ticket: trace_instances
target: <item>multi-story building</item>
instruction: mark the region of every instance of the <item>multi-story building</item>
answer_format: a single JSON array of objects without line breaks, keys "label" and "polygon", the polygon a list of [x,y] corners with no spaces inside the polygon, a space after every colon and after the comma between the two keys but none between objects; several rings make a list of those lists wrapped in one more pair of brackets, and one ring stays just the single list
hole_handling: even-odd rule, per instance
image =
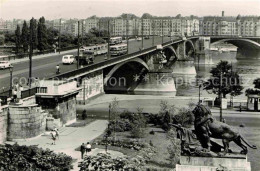
[{"label": "multi-story building", "polygon": [[85,22],[84,25],[85,31],[86,33],[89,32],[90,29],[95,28],[100,28],[100,21],[98,17],[94,16],[90,17],[83,21]]},{"label": "multi-story building", "polygon": [[260,36],[260,17],[254,16],[242,16],[238,15],[237,17],[226,17],[224,16],[224,12],[222,12],[222,16],[212,16],[204,17],[202,22],[200,26],[202,36],[203,35],[221,35],[240,36]]}]

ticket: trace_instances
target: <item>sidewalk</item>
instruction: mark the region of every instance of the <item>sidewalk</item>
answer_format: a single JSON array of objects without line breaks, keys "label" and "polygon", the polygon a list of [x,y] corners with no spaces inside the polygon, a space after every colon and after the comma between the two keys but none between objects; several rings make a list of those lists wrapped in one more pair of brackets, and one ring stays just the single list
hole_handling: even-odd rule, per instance
[{"label": "sidewalk", "polygon": [[56,152],[62,152],[66,154],[71,156],[73,159],[77,159],[77,161],[73,163],[74,168],[73,170],[77,171],[79,170],[78,165],[78,163],[81,159],[81,154],[79,151],[75,151],[75,149],[81,145],[83,143],[89,142],[90,141],[94,139],[103,133],[107,127],[107,121],[105,120],[97,120],[84,127],[62,127],[60,130],[60,134],[59,138],[56,142],[56,145],[51,145],[52,141],[51,136],[45,135],[32,139],[23,141],[16,142],[20,145],[37,145],[45,149],[48,148],[53,151]]},{"label": "sidewalk", "polygon": [[[40,59],[52,56],[56,56],[61,55],[68,53],[76,52],[76,49],[72,49],[72,50],[63,51],[59,54],[58,52],[54,53],[45,54],[41,55],[36,55],[31,58],[34,60]],[[16,59],[14,60],[10,60],[10,63],[13,64],[19,63],[27,61],[29,61],[29,57],[25,57],[27,58]]]}]

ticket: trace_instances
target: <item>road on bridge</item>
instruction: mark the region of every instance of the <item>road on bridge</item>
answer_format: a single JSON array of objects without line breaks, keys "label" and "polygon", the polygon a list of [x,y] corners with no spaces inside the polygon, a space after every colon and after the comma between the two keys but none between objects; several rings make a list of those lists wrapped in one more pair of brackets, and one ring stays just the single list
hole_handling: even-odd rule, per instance
[{"label": "road on bridge", "polygon": [[[73,70],[77,68],[77,66],[76,61],[74,64],[70,65],[63,65],[62,62],[62,57],[64,54],[56,55],[54,56],[50,55],[46,57],[38,59],[33,59],[32,66],[32,77],[37,77],[41,80],[42,79],[46,79],[51,76],[55,75],[56,70],[55,66],[59,63],[61,73],[66,72]],[[13,64],[14,68],[13,69],[13,78],[14,82],[17,80],[21,80],[23,85],[27,79],[29,75],[29,61],[25,61],[19,63]],[[5,91],[3,90],[8,90],[10,85],[10,74],[9,69],[4,69],[6,70],[0,70],[0,92]],[[134,52],[139,51],[142,45],[142,41],[133,40],[129,40],[129,53],[133,53]],[[152,46],[152,37],[149,38],[151,39],[144,39],[144,49],[148,48]],[[94,62],[94,63],[98,63],[104,61],[104,56],[96,56]],[[154,40],[154,45],[161,44],[163,38],[159,37],[155,37]],[[170,37],[164,37],[164,42],[170,41]],[[77,51],[75,50],[76,51],[72,53],[68,53],[68,54],[77,55]],[[113,58],[117,58],[115,57],[110,57]]]}]

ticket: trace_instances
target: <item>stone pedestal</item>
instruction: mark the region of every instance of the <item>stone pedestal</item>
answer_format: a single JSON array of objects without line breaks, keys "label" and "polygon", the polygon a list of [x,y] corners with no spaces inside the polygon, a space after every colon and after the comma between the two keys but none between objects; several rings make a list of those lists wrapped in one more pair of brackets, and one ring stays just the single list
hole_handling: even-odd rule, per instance
[{"label": "stone pedestal", "polygon": [[251,171],[251,167],[250,162],[247,161],[247,156],[245,155],[235,154],[237,155],[230,155],[228,154],[224,157],[205,157],[185,156],[181,156],[180,160],[180,164],[176,164],[176,171],[217,171],[215,170],[222,171],[227,171],[225,170],[232,171]]}]

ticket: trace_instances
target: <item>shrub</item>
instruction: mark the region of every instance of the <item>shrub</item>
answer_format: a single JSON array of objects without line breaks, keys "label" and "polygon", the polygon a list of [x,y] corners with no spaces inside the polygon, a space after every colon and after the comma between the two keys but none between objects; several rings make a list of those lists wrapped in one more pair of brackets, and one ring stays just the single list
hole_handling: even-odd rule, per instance
[{"label": "shrub", "polygon": [[180,124],[183,126],[192,125],[194,121],[194,116],[192,112],[189,108],[181,108],[178,113],[178,114],[173,117],[173,123]]},{"label": "shrub", "polygon": [[120,132],[128,131],[132,130],[132,126],[129,120],[125,119],[120,119],[116,121],[110,121],[109,126],[109,127],[111,131]]},{"label": "shrub", "polygon": [[151,130],[149,133],[149,134],[154,135],[155,134],[154,130]]},{"label": "shrub", "polygon": [[145,163],[145,159],[143,157],[139,156],[132,158],[130,158],[126,156],[114,158],[112,158],[110,154],[108,154],[98,153],[97,155],[93,156],[88,156],[84,158],[83,162],[79,164],[80,170],[81,171],[88,171],[92,168],[94,168],[96,170],[123,170],[130,170],[135,171],[142,170],[142,167],[143,169]]},{"label": "shrub", "polygon": [[57,154],[52,151],[48,150],[50,149],[44,150],[35,146],[20,146],[17,144],[12,145],[6,144],[4,145],[0,145],[0,170],[11,170],[28,171],[45,170],[66,171],[67,171],[73,168],[72,163],[72,159],[71,157],[66,155],[67,154],[59,153]]}]

